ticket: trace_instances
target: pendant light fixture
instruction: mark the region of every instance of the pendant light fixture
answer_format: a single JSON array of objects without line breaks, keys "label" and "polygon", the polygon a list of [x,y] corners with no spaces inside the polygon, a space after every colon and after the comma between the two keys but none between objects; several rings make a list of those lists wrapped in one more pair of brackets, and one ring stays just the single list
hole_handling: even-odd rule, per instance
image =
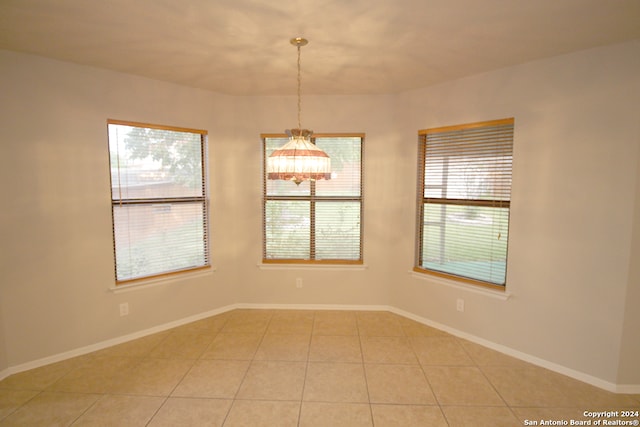
[{"label": "pendant light fixture", "polygon": [[294,182],[298,185],[305,181],[313,181],[331,178],[331,168],[329,156],[310,141],[313,130],[302,129],[301,124],[301,64],[300,55],[301,47],[307,44],[308,40],[298,37],[290,40],[291,44],[297,47],[297,98],[298,128],[285,131],[289,137],[289,141],[271,154],[267,160],[267,178],[271,180],[289,180]]}]

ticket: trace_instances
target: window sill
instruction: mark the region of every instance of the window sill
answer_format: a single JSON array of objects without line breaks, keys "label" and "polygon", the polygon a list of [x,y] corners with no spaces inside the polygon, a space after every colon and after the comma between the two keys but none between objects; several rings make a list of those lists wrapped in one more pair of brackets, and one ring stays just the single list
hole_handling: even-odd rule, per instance
[{"label": "window sill", "polygon": [[455,281],[432,275],[425,273],[421,273],[411,270],[408,272],[412,277],[444,285],[450,287],[494,298],[505,301],[511,297],[511,293],[507,291],[495,290],[479,286]]},{"label": "window sill", "polygon": [[117,285],[109,288],[109,291],[116,293],[121,293],[135,291],[163,285],[167,285],[176,282],[194,278],[208,276],[215,272],[217,268],[213,267],[201,269],[194,271],[189,271],[179,274],[163,277],[151,278],[130,284]]},{"label": "window sill", "polygon": [[261,270],[364,270],[368,269],[368,266],[364,264],[316,264],[286,263],[263,263],[261,262],[256,265]]}]

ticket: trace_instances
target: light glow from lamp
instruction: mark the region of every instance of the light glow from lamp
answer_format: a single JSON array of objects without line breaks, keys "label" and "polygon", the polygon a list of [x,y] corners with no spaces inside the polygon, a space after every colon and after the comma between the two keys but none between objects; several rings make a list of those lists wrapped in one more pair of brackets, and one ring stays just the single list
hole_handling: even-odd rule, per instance
[{"label": "light glow from lamp", "polygon": [[299,185],[303,181],[312,181],[324,179],[331,179],[330,157],[309,140],[310,133],[305,135],[308,130],[293,129],[287,132],[290,138],[286,144],[272,153],[268,159],[268,179],[275,180],[290,180]]},{"label": "light glow from lamp", "polygon": [[271,153],[267,161],[267,178],[271,180],[291,180],[298,185],[305,181],[313,181],[325,179],[331,179],[331,164],[329,156],[323,151],[310,141],[313,131],[301,128],[301,101],[300,48],[309,42],[303,38],[295,38],[290,40],[291,44],[297,47],[298,57],[297,65],[298,71],[298,129],[285,130],[290,139],[285,145]]}]

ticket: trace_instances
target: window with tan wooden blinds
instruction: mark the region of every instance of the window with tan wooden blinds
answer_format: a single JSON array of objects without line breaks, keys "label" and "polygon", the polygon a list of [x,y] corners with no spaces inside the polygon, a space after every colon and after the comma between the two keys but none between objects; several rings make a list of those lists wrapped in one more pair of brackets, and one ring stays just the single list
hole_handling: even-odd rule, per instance
[{"label": "window with tan wooden blinds", "polygon": [[111,187],[116,279],[118,283],[209,266],[208,217],[206,178],[206,131],[146,124],[109,120],[108,129],[111,172]]},{"label": "window with tan wooden blinds", "polygon": [[[362,185],[362,158],[364,134],[317,134],[311,140],[330,156],[332,169],[331,180],[306,181],[298,185],[291,181],[267,179],[266,171],[263,175],[263,263],[362,263],[362,214],[363,210]],[[265,163],[270,154],[288,141],[286,135],[262,135],[263,145],[263,158]]]},{"label": "window with tan wooden blinds", "polygon": [[475,283],[505,287],[506,281],[507,257],[512,170],[514,118],[419,131],[418,229],[416,264],[415,269]]}]

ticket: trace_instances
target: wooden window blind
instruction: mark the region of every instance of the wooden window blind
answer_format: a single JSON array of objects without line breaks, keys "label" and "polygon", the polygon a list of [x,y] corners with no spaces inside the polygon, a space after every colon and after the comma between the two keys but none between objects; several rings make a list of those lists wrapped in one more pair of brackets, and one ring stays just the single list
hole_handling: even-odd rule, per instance
[{"label": "wooden window blind", "polygon": [[419,161],[416,271],[427,272],[474,283],[504,288],[506,281],[507,251],[512,173],[512,157],[514,126],[514,118],[423,130],[419,131]]},{"label": "wooden window blind", "polygon": [[118,284],[138,279],[190,270],[209,266],[208,211],[206,180],[206,131],[112,120],[108,120],[108,132],[111,174],[111,190],[116,280]]},{"label": "wooden window blind", "polygon": [[[361,264],[363,260],[362,251],[362,216],[363,210],[362,161],[364,134],[317,134],[311,140],[331,157],[332,179],[312,182],[307,181],[297,185],[291,181],[275,180],[268,180],[265,172],[263,176],[263,263],[310,263]],[[270,135],[262,134],[263,146],[264,172],[266,168],[266,160],[272,152],[286,143],[287,139],[285,135]]]}]

